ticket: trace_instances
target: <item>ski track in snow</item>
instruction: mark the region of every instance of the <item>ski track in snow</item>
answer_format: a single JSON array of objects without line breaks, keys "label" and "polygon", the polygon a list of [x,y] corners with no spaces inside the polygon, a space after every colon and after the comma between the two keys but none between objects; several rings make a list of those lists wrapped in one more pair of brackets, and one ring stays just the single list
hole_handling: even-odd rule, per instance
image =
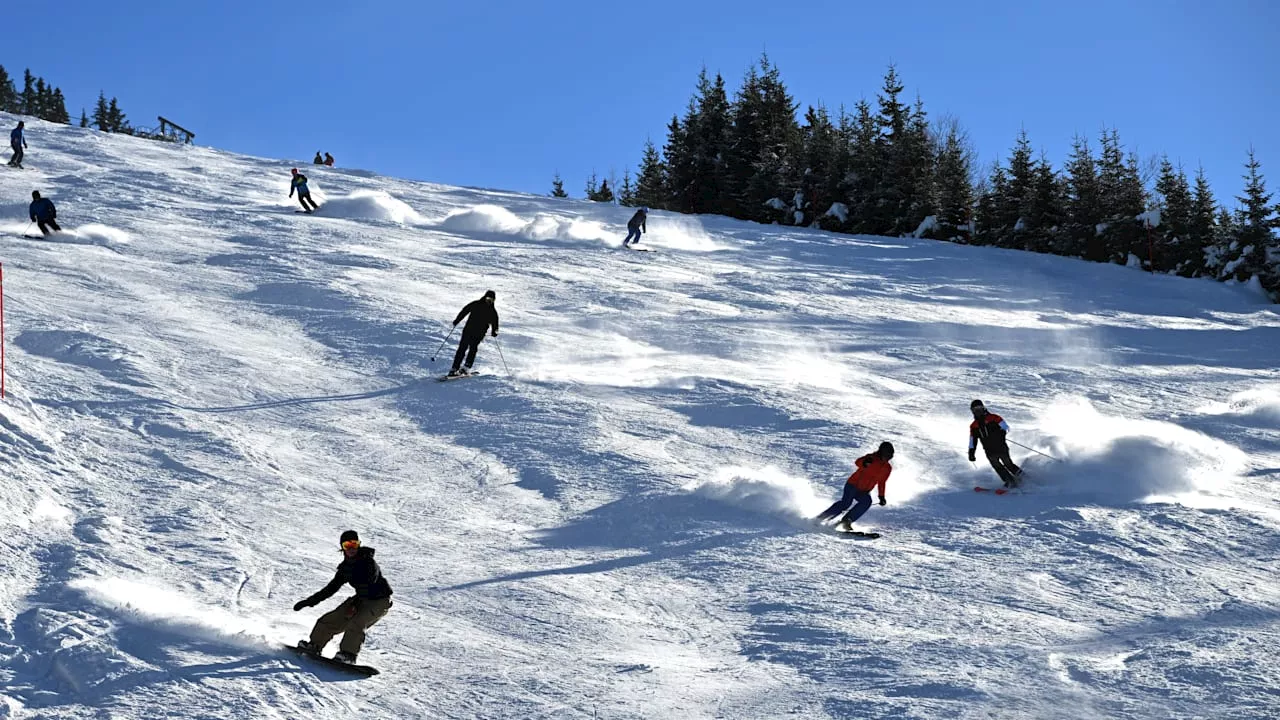
[{"label": "ski track in snow", "polygon": [[[303,165],[322,210],[304,216],[287,197],[290,164],[31,122],[28,171],[0,173],[9,398],[0,406],[3,524],[10,551],[0,556],[0,718],[162,717],[1057,718],[1275,718],[1280,712],[1277,479],[1280,475],[1280,315],[1243,288],[1026,253],[905,239],[858,237],[654,212],[644,242],[658,254],[623,252],[627,208],[377,177],[364,171]],[[384,674],[360,680],[305,663],[277,646],[301,638],[325,606],[294,614],[290,607],[332,577],[340,531],[358,528],[395,588],[395,607],[371,632],[362,658]],[[805,522],[837,497],[854,459],[889,438],[898,446],[887,508],[873,507],[861,524],[885,533],[874,542],[837,539]],[[971,492],[994,475],[965,461],[968,400],[979,396],[1012,424],[1011,439],[1064,458],[1056,463],[1014,446],[1030,477],[1024,491],[999,498]],[[481,345],[477,379],[440,384],[458,336],[435,354],[459,307],[495,288],[503,333]],[[31,188],[55,200],[66,232],[48,240],[21,238]]]}]

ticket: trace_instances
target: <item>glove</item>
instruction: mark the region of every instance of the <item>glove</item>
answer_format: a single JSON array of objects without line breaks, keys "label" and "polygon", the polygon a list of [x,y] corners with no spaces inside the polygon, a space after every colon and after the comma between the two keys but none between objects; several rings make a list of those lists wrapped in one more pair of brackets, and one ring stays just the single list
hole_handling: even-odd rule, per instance
[{"label": "glove", "polygon": [[970,450],[968,454],[968,459],[971,463],[976,461],[976,455],[974,450]]},{"label": "glove", "polygon": [[452,325],[455,329],[459,323],[455,321]]},{"label": "glove", "polygon": [[495,338],[499,335],[498,334],[496,331],[492,333],[491,336]]},{"label": "glove", "polygon": [[880,496],[878,500],[879,500],[879,505],[881,506],[885,506],[887,502],[885,497],[884,496]]},{"label": "glove", "polygon": [[296,603],[293,607],[295,612],[299,611],[309,606],[305,600]]}]

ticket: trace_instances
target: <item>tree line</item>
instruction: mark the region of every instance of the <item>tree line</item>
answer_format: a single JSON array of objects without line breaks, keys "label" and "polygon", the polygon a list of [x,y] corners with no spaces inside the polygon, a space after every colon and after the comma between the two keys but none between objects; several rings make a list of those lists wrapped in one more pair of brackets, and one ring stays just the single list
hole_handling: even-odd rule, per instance
[{"label": "tree line", "polygon": [[[29,68],[23,74],[23,89],[18,91],[12,78],[4,67],[0,65],[0,111],[35,117],[52,123],[71,124],[71,118],[66,109],[66,101],[60,88],[54,86],[42,77],[33,75]],[[101,131],[134,135],[141,133],[129,123],[125,114],[120,108],[115,97],[108,99],[101,91],[92,116],[87,115],[83,107],[79,121],[79,127],[93,127]]]},{"label": "tree line", "polygon": [[[589,199],[689,213],[713,213],[756,222],[807,226],[847,233],[920,237],[1136,265],[1155,272],[1246,281],[1253,278],[1280,300],[1280,206],[1274,205],[1253,149],[1247,149],[1243,192],[1232,209],[1218,201],[1200,168],[1190,180],[1185,168],[1165,157],[1145,162],[1126,149],[1116,129],[1103,129],[1095,139],[1076,137],[1064,166],[1057,168],[1034,147],[1026,130],[1019,133],[1008,156],[980,173],[972,144],[958,120],[948,117],[931,120],[920,97],[909,102],[897,70],[890,65],[873,103],[862,99],[851,108],[807,107],[802,117],[776,66],[765,55],[749,69],[731,98],[722,77],[702,71],[684,114],[672,115],[662,148],[646,141],[634,185],[627,171],[623,186],[603,194],[593,173],[586,186]],[[567,197],[557,174],[552,195]]]}]

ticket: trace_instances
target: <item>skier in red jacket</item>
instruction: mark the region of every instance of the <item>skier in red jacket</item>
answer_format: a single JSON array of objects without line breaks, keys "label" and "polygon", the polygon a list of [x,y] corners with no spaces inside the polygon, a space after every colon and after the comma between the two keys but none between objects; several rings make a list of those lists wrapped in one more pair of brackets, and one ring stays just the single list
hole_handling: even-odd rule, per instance
[{"label": "skier in red jacket", "polygon": [[885,486],[893,468],[889,462],[894,455],[893,445],[886,441],[881,443],[876,452],[864,456],[855,461],[856,469],[847,480],[842,497],[816,518],[817,522],[824,523],[849,509],[848,513],[837,523],[836,528],[846,532],[850,531],[852,523],[857,521],[869,508],[872,502],[871,489],[878,489],[878,499],[881,506],[886,505]]},{"label": "skier in red jacket", "polygon": [[970,424],[970,435],[968,453],[968,459],[972,462],[976,462],[976,446],[980,442],[989,461],[1003,482],[1005,487],[1016,487],[1020,482],[1022,471],[1011,459],[1006,437],[1009,430],[1008,424],[998,415],[988,411],[982,401],[974,399],[970,406],[975,420]]}]

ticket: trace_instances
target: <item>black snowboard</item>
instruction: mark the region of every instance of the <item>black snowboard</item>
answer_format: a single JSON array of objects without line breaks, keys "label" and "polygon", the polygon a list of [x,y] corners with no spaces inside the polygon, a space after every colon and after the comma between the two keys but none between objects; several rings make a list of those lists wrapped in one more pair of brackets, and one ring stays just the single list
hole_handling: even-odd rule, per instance
[{"label": "black snowboard", "polygon": [[294,645],[285,644],[286,648],[301,656],[305,657],[327,666],[347,672],[368,676],[378,675],[380,671],[371,666],[355,664],[343,663],[327,657],[301,649]]}]

